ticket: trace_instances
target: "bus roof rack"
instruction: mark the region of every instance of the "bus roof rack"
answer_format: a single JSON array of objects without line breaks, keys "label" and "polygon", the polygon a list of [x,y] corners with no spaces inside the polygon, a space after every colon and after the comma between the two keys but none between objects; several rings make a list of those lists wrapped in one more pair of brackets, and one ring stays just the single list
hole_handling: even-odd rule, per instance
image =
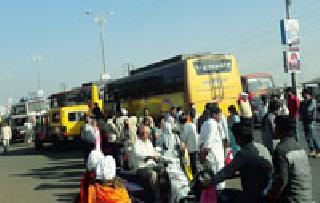
[{"label": "bus roof rack", "polygon": [[142,72],[156,68],[160,66],[164,66],[169,64],[185,60],[198,57],[202,57],[212,55],[223,55],[225,54],[220,54],[208,52],[203,52],[205,53],[187,54],[183,54],[177,55],[173,57],[163,60],[162,61],[153,63],[144,67],[133,70],[132,69],[129,73],[130,77],[131,75],[135,75]]}]

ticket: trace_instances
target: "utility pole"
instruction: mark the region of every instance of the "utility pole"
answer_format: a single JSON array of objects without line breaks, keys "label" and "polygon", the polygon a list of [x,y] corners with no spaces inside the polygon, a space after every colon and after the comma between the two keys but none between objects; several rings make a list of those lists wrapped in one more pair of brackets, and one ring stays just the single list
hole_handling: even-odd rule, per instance
[{"label": "utility pole", "polygon": [[[106,74],[107,65],[107,61],[105,55],[106,50],[105,45],[105,39],[104,24],[107,23],[107,17],[101,14],[98,14],[88,11],[84,13],[87,15],[95,15],[94,20],[98,25],[99,27],[99,36],[101,48],[101,57],[103,69],[102,77],[103,76]],[[109,16],[113,15],[113,12],[109,12]]]},{"label": "utility pole", "polygon": [[[293,72],[291,74],[292,88],[293,95],[294,93],[296,96],[297,92],[296,79],[296,74],[297,73]],[[286,8],[286,19],[290,19],[290,9],[292,4],[292,0],[285,0]],[[289,44],[289,46],[288,44],[289,48],[293,45]]]},{"label": "utility pole", "polygon": [[95,20],[99,27],[100,35],[101,52],[102,62],[103,70],[103,74],[107,73],[106,72],[106,64],[105,51],[105,47],[104,30],[104,23],[106,23],[106,18],[104,16],[100,15],[99,15],[95,17]]},{"label": "utility pole", "polygon": [[39,66],[39,61],[43,60],[42,59],[42,56],[39,54],[35,54],[32,56],[35,63],[36,68],[37,80],[37,86],[38,90],[37,88],[38,91],[41,90],[41,80]]}]

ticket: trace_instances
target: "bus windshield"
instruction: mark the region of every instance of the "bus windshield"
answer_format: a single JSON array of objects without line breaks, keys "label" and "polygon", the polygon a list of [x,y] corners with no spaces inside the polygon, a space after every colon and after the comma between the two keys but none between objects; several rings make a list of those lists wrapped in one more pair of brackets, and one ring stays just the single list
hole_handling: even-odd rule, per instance
[{"label": "bus windshield", "polygon": [[19,105],[13,106],[11,111],[12,113],[12,115],[23,115],[27,114],[26,107],[24,104]]},{"label": "bus windshield", "polygon": [[24,125],[27,121],[27,117],[23,117],[25,118],[16,118],[12,120],[14,126],[24,126]]},{"label": "bus windshield", "polygon": [[91,102],[92,94],[91,87],[82,87],[84,88],[74,90],[69,92],[65,92],[60,94],[54,95],[51,96],[51,107],[54,108],[64,107],[68,106],[79,105],[89,104],[87,103]]},{"label": "bus windshield", "polygon": [[256,92],[261,90],[265,90],[272,89],[273,87],[273,83],[272,78],[251,78],[249,79],[248,80],[248,91],[251,92]]}]

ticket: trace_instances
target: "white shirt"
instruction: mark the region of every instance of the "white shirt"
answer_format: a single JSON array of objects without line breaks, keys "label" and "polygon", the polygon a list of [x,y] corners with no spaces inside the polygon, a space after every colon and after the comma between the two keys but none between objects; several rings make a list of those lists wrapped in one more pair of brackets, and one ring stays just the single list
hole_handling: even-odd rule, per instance
[{"label": "white shirt", "polygon": [[153,165],[156,163],[152,160],[148,160],[148,162],[145,162],[145,159],[149,156],[158,156],[158,154],[155,150],[152,144],[149,139],[147,139],[144,141],[140,140],[142,139],[137,139],[137,140],[134,144],[134,149],[133,147],[134,153],[134,169],[136,170],[140,168],[144,168],[151,165]]},{"label": "white shirt", "polygon": [[172,151],[176,149],[175,146],[179,144],[180,144],[180,140],[178,136],[177,135],[172,133],[173,134],[167,134],[161,133],[156,142],[156,146],[159,147],[161,147],[162,150],[170,150]]},{"label": "white shirt", "polygon": [[139,120],[138,124],[141,125],[143,124],[145,118],[148,118],[150,122],[150,126],[153,127],[154,127],[154,122],[152,117],[150,116],[141,116],[139,119]]},{"label": "white shirt", "polygon": [[176,121],[174,117],[169,114],[166,119],[166,122],[170,123],[172,125],[172,129],[175,129],[176,127]]},{"label": "white shirt", "polygon": [[229,140],[228,129],[228,123],[226,117],[223,115],[222,115],[220,120],[218,124],[219,124],[219,131],[221,134],[222,139],[226,139]]},{"label": "white shirt", "polygon": [[156,145],[162,148],[162,150],[170,150],[172,151],[176,149],[175,146],[179,144],[180,144],[180,140],[178,136],[176,134],[172,133],[172,127],[170,123],[166,122],[165,122],[163,126],[163,131],[160,135],[156,142]]},{"label": "white shirt", "polygon": [[250,101],[240,101],[240,115],[245,118],[252,118],[252,113],[251,106],[249,102]]},{"label": "white shirt", "polygon": [[200,144],[203,144],[203,147],[206,149],[215,157],[216,161],[220,163],[220,164],[224,163],[224,157],[223,138],[224,140],[222,133],[220,133],[219,129],[219,125],[214,119],[210,118],[206,121],[205,121],[201,128],[200,137]]},{"label": "white shirt", "polygon": [[199,140],[199,136],[196,129],[196,125],[193,123],[185,123],[184,128],[184,132],[183,136],[184,141],[187,146],[188,151],[192,153],[193,152],[197,152],[199,148],[198,142]]},{"label": "white shirt", "polygon": [[9,126],[3,126],[5,127],[1,127],[1,139],[10,140],[12,138],[12,134],[11,127]]}]

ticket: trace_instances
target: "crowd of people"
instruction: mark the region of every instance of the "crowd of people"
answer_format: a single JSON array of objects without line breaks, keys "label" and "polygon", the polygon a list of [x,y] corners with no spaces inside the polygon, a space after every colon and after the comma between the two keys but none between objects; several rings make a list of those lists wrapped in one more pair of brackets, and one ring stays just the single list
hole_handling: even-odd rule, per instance
[{"label": "crowd of people", "polygon": [[[180,108],[172,107],[168,113],[155,120],[149,113],[149,108],[145,109],[141,117],[129,116],[127,111],[123,108],[121,114],[103,120],[97,107],[93,113],[93,119],[88,117],[81,133],[81,137],[84,142],[84,157],[87,164],[89,155],[92,150],[99,150],[105,155],[111,155],[115,160],[116,166],[135,172],[138,177],[147,182],[154,194],[154,201],[161,199],[158,163],[165,151],[171,151],[177,155],[185,158],[188,163],[182,166],[191,182],[196,180],[203,170],[211,170],[211,175],[209,187],[213,187],[221,192],[225,187],[224,180],[240,175],[243,192],[236,194],[236,202],[312,202],[312,181],[310,167],[308,161],[308,155],[312,157],[320,157],[318,138],[315,129],[316,115],[316,104],[310,91],[306,90],[302,93],[304,100],[300,103],[299,99],[289,89],[286,93],[287,102],[282,101],[278,95],[273,95],[269,98],[262,96],[257,110],[253,108],[247,93],[242,94],[237,106],[232,105],[228,107],[228,118],[223,115],[218,103],[208,103],[202,114],[198,117],[194,104],[190,104],[189,108],[184,111]],[[254,138],[254,114],[258,115],[261,125],[262,142],[258,143]],[[302,124],[309,150],[305,151],[301,145],[300,120]],[[234,158],[228,161],[230,154],[231,150]],[[201,190],[207,190],[203,186]]]}]

